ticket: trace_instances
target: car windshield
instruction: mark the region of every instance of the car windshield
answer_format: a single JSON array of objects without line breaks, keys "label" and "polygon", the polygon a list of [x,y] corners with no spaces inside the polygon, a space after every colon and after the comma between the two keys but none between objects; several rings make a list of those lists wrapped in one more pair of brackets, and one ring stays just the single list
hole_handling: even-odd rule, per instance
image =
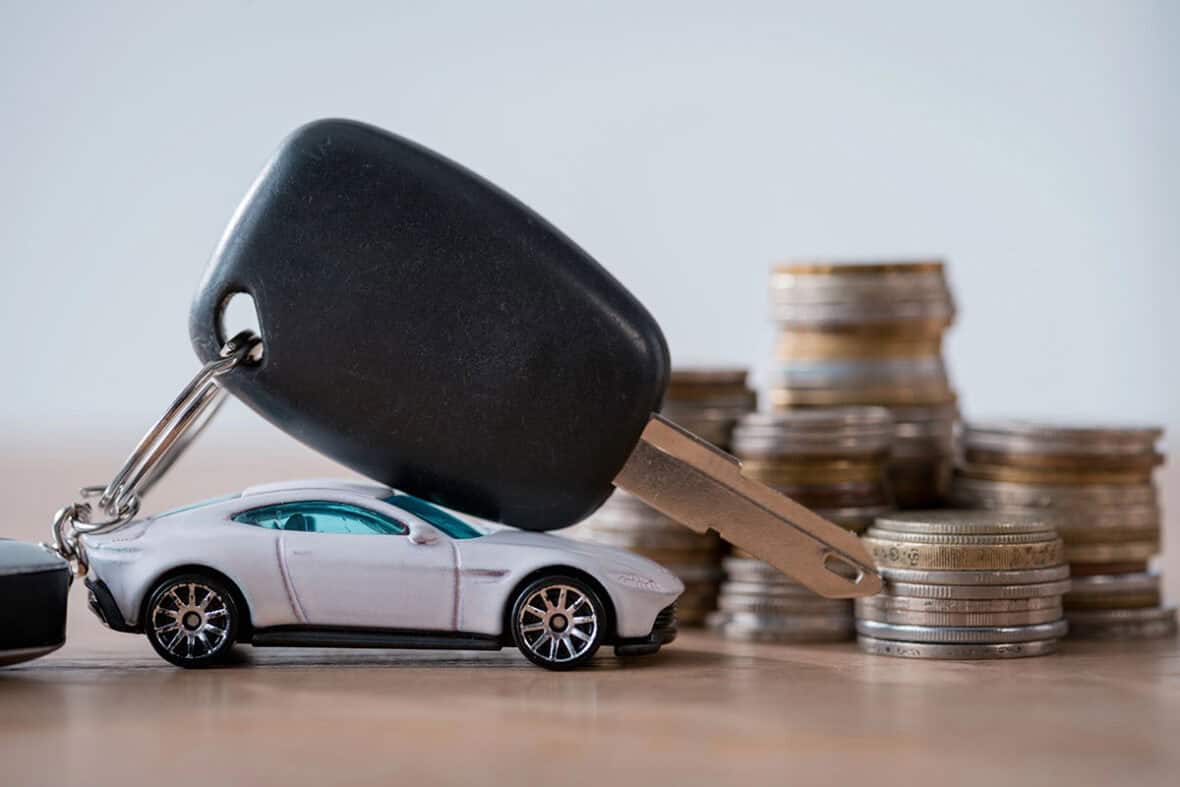
[{"label": "car windshield", "polygon": [[481,537],[482,533],[464,521],[426,501],[403,493],[397,493],[382,499],[387,503],[417,516],[440,530],[448,536],[454,539],[467,539]]}]

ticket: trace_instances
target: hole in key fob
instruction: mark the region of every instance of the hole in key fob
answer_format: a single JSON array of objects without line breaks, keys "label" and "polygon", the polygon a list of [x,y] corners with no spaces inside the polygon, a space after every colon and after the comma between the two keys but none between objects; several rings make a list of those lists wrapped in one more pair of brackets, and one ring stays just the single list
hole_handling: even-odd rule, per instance
[{"label": "hole in key fob", "polygon": [[243,366],[222,378],[222,384],[267,419],[311,447],[368,477],[462,511],[534,531],[564,527],[587,516],[612,492],[611,482],[636,444],[652,412],[658,410],[668,381],[668,350],[658,325],[644,307],[602,267],[549,223],[499,188],[426,148],[377,128],[346,120],[323,120],[304,126],[287,138],[249,191],[214,255],[192,307],[189,331],[198,356],[208,363],[222,346],[221,312],[234,293],[249,293],[257,309],[265,355],[255,367]]},{"label": "hole in key fob", "polygon": [[0,667],[36,658],[59,648],[65,641],[66,608],[68,591],[71,581],[70,565],[57,554],[42,545],[0,538],[0,597],[4,603],[0,605]]}]

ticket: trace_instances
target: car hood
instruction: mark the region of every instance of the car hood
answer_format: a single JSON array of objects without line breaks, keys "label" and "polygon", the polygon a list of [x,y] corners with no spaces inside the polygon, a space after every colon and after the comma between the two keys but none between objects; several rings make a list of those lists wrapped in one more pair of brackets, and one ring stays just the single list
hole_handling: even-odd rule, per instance
[{"label": "car hood", "polygon": [[484,546],[501,546],[507,548],[523,548],[551,550],[560,553],[576,555],[618,569],[637,573],[653,579],[676,582],[675,575],[656,562],[624,550],[603,545],[588,543],[547,533],[506,529],[493,532],[477,540]]}]

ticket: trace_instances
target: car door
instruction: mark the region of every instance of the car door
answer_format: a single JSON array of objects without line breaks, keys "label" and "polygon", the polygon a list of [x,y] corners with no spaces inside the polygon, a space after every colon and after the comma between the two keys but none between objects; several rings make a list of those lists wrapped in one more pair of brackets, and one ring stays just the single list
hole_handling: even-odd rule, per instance
[{"label": "car door", "polygon": [[283,568],[289,580],[298,615],[309,625],[433,631],[453,631],[456,619],[455,558],[450,540],[440,537],[427,544],[410,540],[407,523],[357,504],[328,500],[316,500],[285,504],[278,522]]}]

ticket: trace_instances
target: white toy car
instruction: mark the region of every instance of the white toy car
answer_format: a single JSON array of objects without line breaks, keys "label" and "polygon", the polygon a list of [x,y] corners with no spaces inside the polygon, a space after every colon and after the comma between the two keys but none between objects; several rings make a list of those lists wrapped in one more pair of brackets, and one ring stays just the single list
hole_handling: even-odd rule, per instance
[{"label": "white toy car", "polygon": [[144,633],[161,657],[183,667],[202,667],[223,661],[236,641],[261,646],[325,646],[496,650],[514,643],[529,660],[548,669],[570,669],[588,662],[602,644],[611,644],[619,655],[651,654],[675,637],[675,601],[684,589],[679,579],[656,563],[624,551],[547,534],[504,529],[485,532],[424,501],[375,484],[337,481],[305,481],[253,487],[242,493],[134,521],[106,534],[83,536],[91,609],[113,630]]}]

